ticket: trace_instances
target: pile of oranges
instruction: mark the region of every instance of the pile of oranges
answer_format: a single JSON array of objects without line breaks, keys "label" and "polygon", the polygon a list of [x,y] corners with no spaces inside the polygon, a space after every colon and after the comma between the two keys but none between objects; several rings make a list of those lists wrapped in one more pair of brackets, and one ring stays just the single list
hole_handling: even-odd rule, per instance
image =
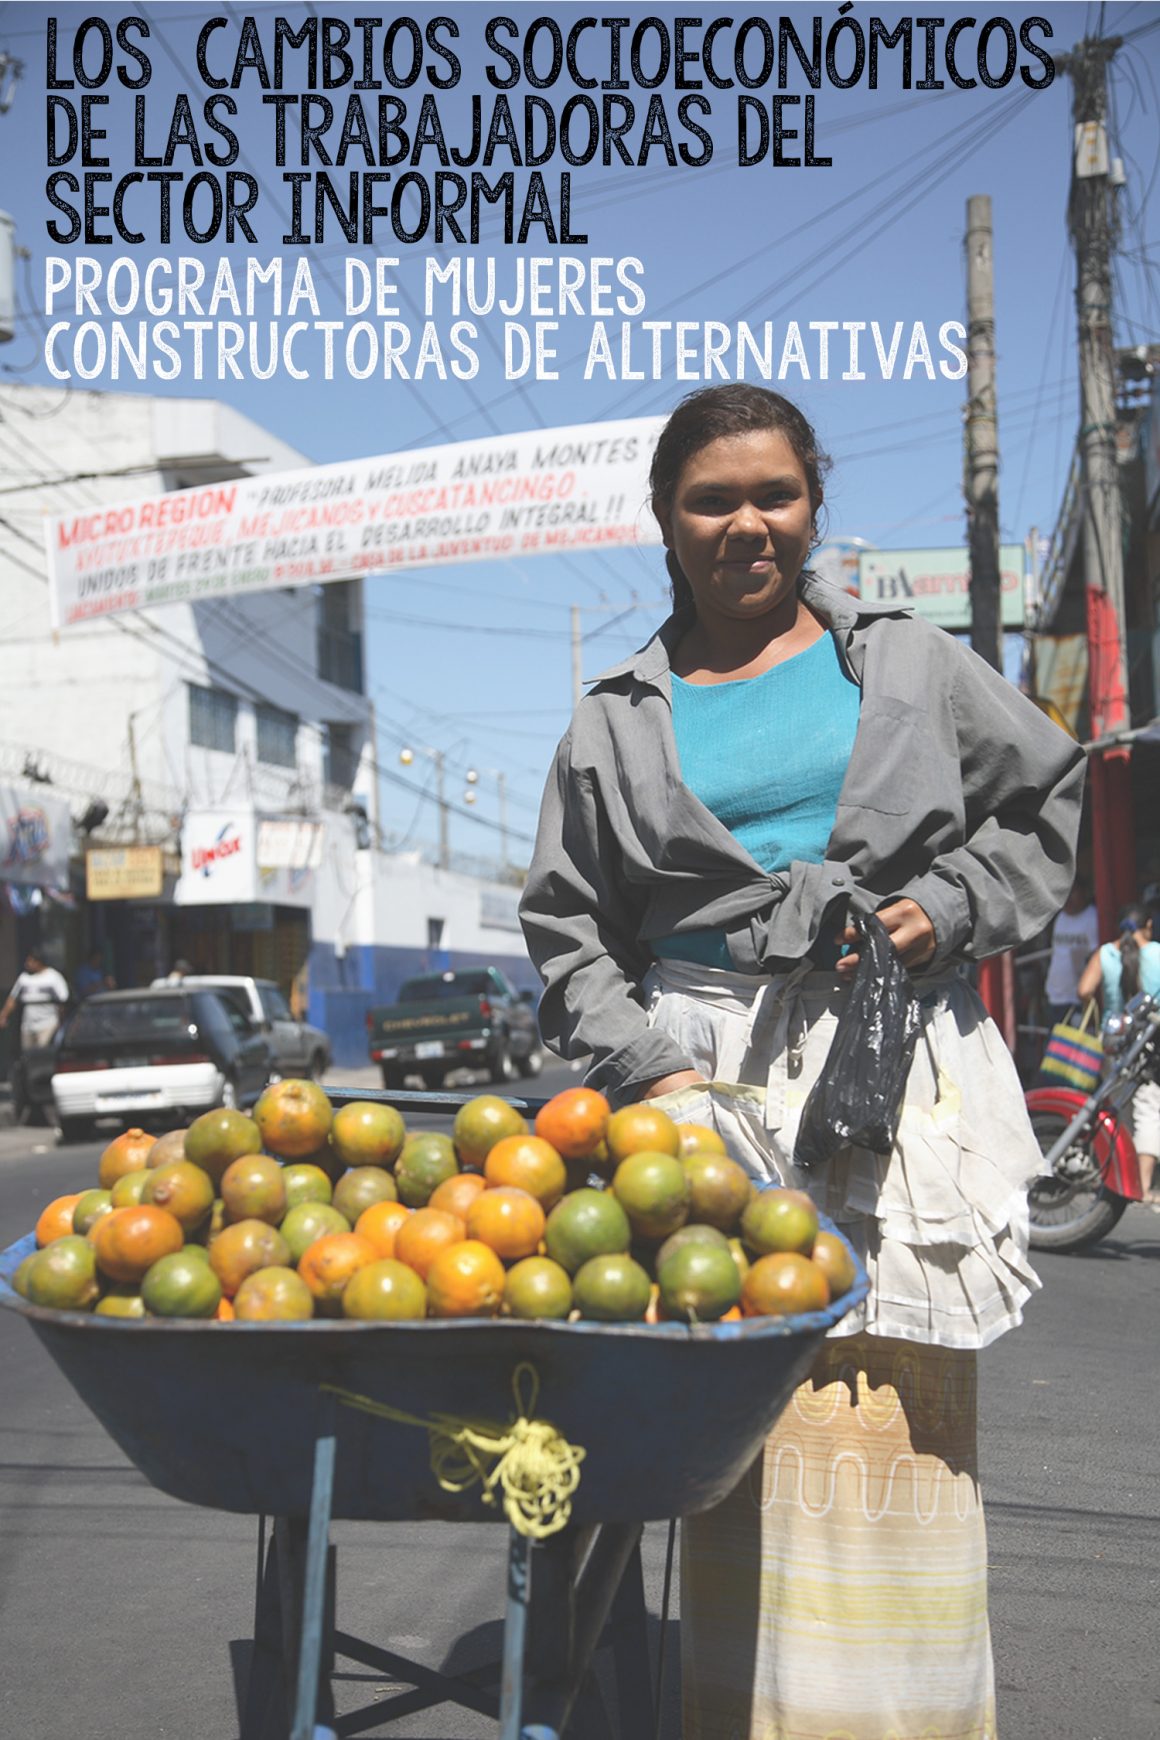
[{"label": "pile of oranges", "polygon": [[524,1319],[703,1322],[822,1309],[853,1286],[854,1265],[843,1241],[821,1230],[810,1198],[791,1189],[756,1190],[713,1130],[677,1123],[647,1102],[613,1111],[600,1093],[578,1086],[554,1096],[536,1116],[534,1129],[502,1098],[481,1095],[460,1108],[451,1134],[408,1133],[397,1110],[384,1102],[353,1101],[335,1113],[324,1091],[309,1081],[284,1081],[267,1088],[251,1116],[223,1107],[157,1139],[133,1128],[110,1143],[101,1157],[97,1187],[50,1202],[36,1225],[37,1246],[13,1278],[16,1290],[37,1305],[131,1318],[146,1316],[246,1321],[301,1321],[316,1315],[378,1321],[507,1316]]}]

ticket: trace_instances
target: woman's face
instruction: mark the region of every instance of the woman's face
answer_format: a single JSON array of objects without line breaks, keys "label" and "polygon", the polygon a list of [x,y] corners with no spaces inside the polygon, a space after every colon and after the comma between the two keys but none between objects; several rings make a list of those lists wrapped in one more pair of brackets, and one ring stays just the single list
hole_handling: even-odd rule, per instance
[{"label": "woman's face", "polygon": [[786,438],[777,431],[763,430],[715,440],[693,454],[683,466],[669,509],[657,511],[666,547],[674,553],[690,585],[701,620],[714,617],[742,620],[763,616],[793,591],[810,549],[815,515],[804,467]]}]

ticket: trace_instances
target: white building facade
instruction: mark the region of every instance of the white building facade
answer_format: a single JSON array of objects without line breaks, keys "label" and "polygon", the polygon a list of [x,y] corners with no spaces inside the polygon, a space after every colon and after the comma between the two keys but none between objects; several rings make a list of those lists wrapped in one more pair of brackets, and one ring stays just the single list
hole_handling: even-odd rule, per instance
[{"label": "white building facade", "polygon": [[[535,984],[515,918],[516,890],[378,850],[373,706],[367,698],[361,580],[185,604],[87,622],[54,634],[50,625],[43,536],[44,516],[92,511],[94,505],[309,464],[275,435],[217,401],[10,387],[0,392],[0,448],[7,488],[0,500],[0,779],[27,815],[67,801],[75,824],[72,887],[37,890],[26,865],[20,894],[0,904],[0,990],[11,981],[28,946],[41,945],[66,972],[95,947],[119,985],[144,983],[182,957],[201,971],[251,972],[276,979],[308,1017],[331,1033],[337,1062],[366,1059],[364,1012],[411,972],[460,965],[499,964],[519,986]],[[85,852],[133,845],[158,849],[161,893],[89,901],[83,872]]]}]

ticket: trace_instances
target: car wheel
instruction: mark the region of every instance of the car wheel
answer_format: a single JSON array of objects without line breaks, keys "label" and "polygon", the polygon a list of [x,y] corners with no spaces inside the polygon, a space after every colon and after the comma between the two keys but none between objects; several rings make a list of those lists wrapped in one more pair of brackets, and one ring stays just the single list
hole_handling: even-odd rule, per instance
[{"label": "car wheel", "polygon": [[420,1072],[425,1089],[430,1090],[438,1089],[444,1085],[445,1073],[442,1069],[436,1070],[427,1068]]},{"label": "car wheel", "polygon": [[543,1069],[544,1059],[542,1050],[538,1047],[534,1047],[520,1062],[518,1073],[524,1079],[538,1077]]},{"label": "car wheel", "polygon": [[516,1075],[516,1068],[506,1039],[499,1039],[490,1067],[489,1072],[491,1081],[498,1084],[512,1081]]},{"label": "car wheel", "polygon": [[396,1067],[383,1064],[381,1070],[383,1087],[385,1091],[397,1091],[403,1088],[405,1079],[402,1071]]},{"label": "car wheel", "polygon": [[307,1072],[311,1080],[317,1083],[321,1083],[328,1067],[327,1060],[324,1054],[317,1051],[310,1059]]},{"label": "car wheel", "polygon": [[60,1136],[63,1143],[81,1142],[90,1138],[93,1132],[93,1121],[85,1118],[60,1118],[59,1123]]}]

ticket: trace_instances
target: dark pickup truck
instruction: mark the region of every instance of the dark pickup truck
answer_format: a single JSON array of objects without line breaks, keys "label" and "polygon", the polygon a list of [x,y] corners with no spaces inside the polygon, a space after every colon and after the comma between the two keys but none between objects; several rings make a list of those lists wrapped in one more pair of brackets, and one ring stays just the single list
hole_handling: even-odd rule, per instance
[{"label": "dark pickup truck", "polygon": [[370,1060],[380,1065],[385,1089],[400,1088],[408,1075],[419,1075],[428,1089],[440,1086],[449,1072],[458,1068],[485,1069],[496,1083],[538,1075],[544,1059],[530,993],[517,993],[497,968],[427,974],[403,982],[396,1004],[369,1009],[366,1017]]}]

